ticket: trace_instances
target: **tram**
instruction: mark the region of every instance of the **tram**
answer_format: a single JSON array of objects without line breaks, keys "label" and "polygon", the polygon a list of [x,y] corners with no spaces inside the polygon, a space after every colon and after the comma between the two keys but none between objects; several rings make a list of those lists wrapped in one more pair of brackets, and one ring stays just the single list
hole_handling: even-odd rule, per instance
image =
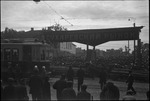
[{"label": "tram", "polygon": [[10,66],[11,64],[12,69],[14,68],[15,70],[15,66],[18,65],[20,69],[23,73],[28,73],[32,71],[35,65],[37,65],[40,71],[43,65],[44,66],[48,68],[50,65],[50,58],[52,57],[53,53],[52,47],[48,44],[40,42],[32,42],[16,41],[11,41],[7,42],[1,42],[1,73],[6,72],[7,72],[9,64]]}]

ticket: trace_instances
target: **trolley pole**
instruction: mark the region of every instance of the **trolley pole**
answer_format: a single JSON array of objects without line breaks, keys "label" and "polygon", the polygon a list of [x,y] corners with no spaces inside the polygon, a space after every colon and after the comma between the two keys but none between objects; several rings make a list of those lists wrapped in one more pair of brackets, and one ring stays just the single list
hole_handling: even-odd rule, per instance
[{"label": "trolley pole", "polygon": [[89,45],[87,43],[87,48],[86,57],[86,61],[89,62]]}]

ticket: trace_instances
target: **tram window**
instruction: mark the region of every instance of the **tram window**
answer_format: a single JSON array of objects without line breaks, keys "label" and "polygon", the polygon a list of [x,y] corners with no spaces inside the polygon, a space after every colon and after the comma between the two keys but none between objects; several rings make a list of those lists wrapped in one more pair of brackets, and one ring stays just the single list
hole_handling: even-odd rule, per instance
[{"label": "tram window", "polygon": [[45,60],[45,51],[43,50],[42,49],[41,60]]},{"label": "tram window", "polygon": [[11,61],[11,49],[7,48],[8,49],[4,49],[4,60],[7,61]]},{"label": "tram window", "polygon": [[12,52],[12,60],[14,61],[18,61],[19,59],[19,50],[17,49],[13,49]]}]

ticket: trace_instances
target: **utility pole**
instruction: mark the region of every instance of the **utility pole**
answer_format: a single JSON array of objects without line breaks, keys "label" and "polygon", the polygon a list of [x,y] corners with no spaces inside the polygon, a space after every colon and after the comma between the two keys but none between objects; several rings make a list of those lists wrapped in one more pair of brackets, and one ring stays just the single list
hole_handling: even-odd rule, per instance
[{"label": "utility pole", "polygon": [[[135,48],[136,40],[134,38],[134,51],[133,56],[134,54],[133,59],[133,66],[135,66]],[[131,21],[132,18],[134,22],[133,25],[134,29],[135,27],[135,22],[136,18],[131,17],[131,18],[127,20],[130,21]],[[129,41],[129,40],[128,39],[128,41]],[[128,43],[129,45],[129,42]],[[128,45],[128,47],[129,47],[129,46]]]},{"label": "utility pole", "polygon": [[86,57],[86,61],[89,62],[89,45],[87,43],[87,50]]},{"label": "utility pole", "polygon": [[130,50],[129,43],[129,39],[128,41],[128,55]]},{"label": "utility pole", "polygon": [[[134,38],[134,63],[133,63],[135,67],[135,48],[136,40]],[[135,21],[133,24],[133,27],[135,27]]]}]

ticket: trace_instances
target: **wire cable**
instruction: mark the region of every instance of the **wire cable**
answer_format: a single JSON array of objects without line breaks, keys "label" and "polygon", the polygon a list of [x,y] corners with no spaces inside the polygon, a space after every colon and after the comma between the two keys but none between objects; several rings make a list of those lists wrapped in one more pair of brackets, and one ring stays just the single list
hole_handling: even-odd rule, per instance
[{"label": "wire cable", "polygon": [[54,9],[48,4],[43,0],[44,3],[51,9],[59,16],[62,17],[60,18],[64,20],[72,26],[74,25],[72,24],[66,19],[61,15]]}]

